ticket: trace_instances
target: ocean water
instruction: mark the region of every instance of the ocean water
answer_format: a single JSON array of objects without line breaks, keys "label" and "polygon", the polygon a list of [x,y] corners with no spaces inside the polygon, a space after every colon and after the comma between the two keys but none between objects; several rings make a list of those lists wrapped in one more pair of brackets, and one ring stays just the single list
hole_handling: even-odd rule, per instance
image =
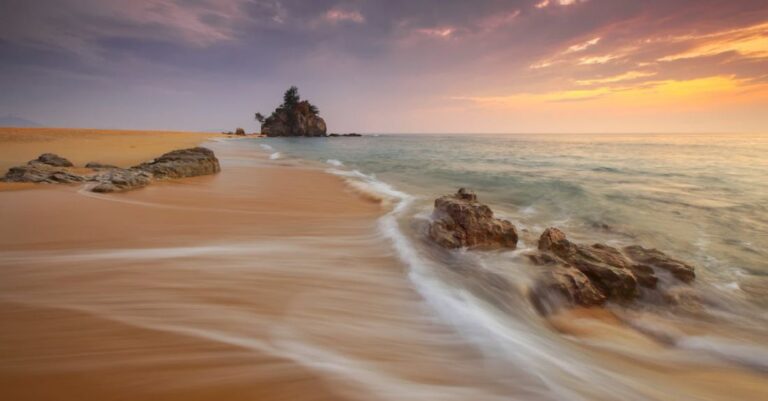
[{"label": "ocean water", "polygon": [[697,263],[703,273],[736,280],[743,274],[763,276],[768,272],[768,135],[385,135],[356,138],[305,139],[273,138],[257,140],[278,150],[283,156],[328,163],[329,167],[341,171],[358,172],[413,196],[416,209],[428,210],[433,199],[462,187],[471,188],[499,214],[536,233],[550,226],[560,227],[575,238],[639,243],[673,252],[677,256]]},{"label": "ocean water", "polygon": [[[522,254],[535,247],[537,238],[546,227],[560,227],[574,241],[584,243],[602,242],[617,246],[636,244],[659,249],[696,266],[697,280],[688,289],[695,302],[675,309],[658,303],[640,301],[628,306],[608,305],[624,324],[684,355],[679,357],[694,365],[708,358],[764,374],[768,369],[768,178],[768,135],[599,135],[378,135],[359,138],[270,138],[246,140],[281,154],[281,161],[292,160],[323,166],[328,173],[344,177],[355,189],[384,198],[388,213],[380,221],[380,230],[406,266],[413,286],[444,320],[449,321],[490,354],[508,354],[514,365],[527,364],[540,375],[562,378],[559,397],[578,397],[568,393],[567,381],[592,380],[629,399],[644,399],[617,375],[560,342],[533,312],[526,294],[537,271],[526,262]],[[470,188],[500,216],[509,219],[524,233],[518,250],[510,252],[445,251],[432,246],[425,234],[434,199],[463,187]],[[644,362],[653,357],[633,355]]]}]

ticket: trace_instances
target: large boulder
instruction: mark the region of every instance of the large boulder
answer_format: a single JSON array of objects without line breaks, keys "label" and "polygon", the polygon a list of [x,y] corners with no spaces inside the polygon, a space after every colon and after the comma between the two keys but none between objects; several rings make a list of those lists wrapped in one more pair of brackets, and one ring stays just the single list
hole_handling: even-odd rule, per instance
[{"label": "large boulder", "polygon": [[549,294],[555,293],[570,304],[585,306],[599,305],[606,301],[627,302],[639,297],[642,288],[656,290],[659,279],[655,269],[667,270],[678,280],[687,283],[694,279],[694,268],[655,249],[648,249],[637,246],[630,246],[619,249],[603,244],[583,245],[570,242],[562,231],[556,228],[547,228],[540,237],[538,245],[539,252],[528,256],[533,263],[546,267],[543,273],[534,286],[533,293],[537,300],[537,304],[543,304],[542,298]]},{"label": "large boulder", "polygon": [[166,153],[150,162],[141,164],[137,166],[132,167],[132,169],[147,172],[157,179],[190,177],[218,173],[220,169],[219,161],[211,150],[203,147],[197,147],[193,148],[176,150]]},{"label": "large boulder", "polygon": [[69,170],[73,165],[69,160],[51,153],[46,153],[33,160],[29,161],[27,164],[10,168],[1,180],[7,182],[53,183],[72,183],[84,181],[86,178]]},{"label": "large boulder", "polygon": [[436,199],[434,205],[433,220],[429,229],[429,235],[438,244],[447,248],[495,248],[500,247],[513,249],[517,246],[518,236],[515,226],[510,221],[495,218],[491,209],[486,205],[479,202],[474,192],[461,187],[456,194],[444,196]]}]

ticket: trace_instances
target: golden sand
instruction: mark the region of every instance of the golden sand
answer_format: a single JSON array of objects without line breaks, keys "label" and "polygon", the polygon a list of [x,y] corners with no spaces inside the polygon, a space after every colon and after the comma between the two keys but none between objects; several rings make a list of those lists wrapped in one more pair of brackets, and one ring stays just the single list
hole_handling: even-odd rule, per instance
[{"label": "golden sand", "polygon": [[126,167],[151,159],[171,150],[195,146],[203,142],[208,138],[218,136],[218,134],[163,131],[140,131],[52,128],[0,128],[0,171],[5,171],[12,166],[19,165],[36,158],[42,153],[55,153],[70,160],[77,166],[82,166],[89,162],[98,162]]}]

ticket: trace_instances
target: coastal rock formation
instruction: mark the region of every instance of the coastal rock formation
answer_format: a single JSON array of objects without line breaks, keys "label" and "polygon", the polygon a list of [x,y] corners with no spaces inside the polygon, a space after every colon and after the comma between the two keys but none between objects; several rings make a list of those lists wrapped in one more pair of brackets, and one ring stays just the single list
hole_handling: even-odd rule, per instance
[{"label": "coastal rock formation", "polygon": [[582,245],[569,241],[561,230],[549,227],[540,237],[538,245],[539,253],[529,254],[529,258],[533,263],[543,266],[546,270],[534,287],[533,294],[539,304],[545,294],[553,292],[558,294],[571,304],[586,306],[598,305],[607,301],[626,302],[639,297],[641,288],[656,289],[660,278],[656,274],[656,269],[668,270],[677,280],[687,283],[695,277],[694,268],[655,249],[647,249],[636,245],[618,249],[604,244]]},{"label": "coastal rock formation", "polygon": [[308,102],[304,101],[289,109],[278,109],[269,117],[265,121],[261,128],[261,132],[269,137],[290,136],[304,136],[317,137],[326,135],[326,125],[324,120],[320,117],[311,113]]},{"label": "coastal rock formation", "polygon": [[72,183],[88,181],[97,183],[89,190],[102,193],[125,191],[139,188],[149,185],[153,179],[178,178],[198,176],[216,173],[220,171],[219,161],[211,150],[201,147],[186,149],[176,150],[165,154],[150,162],[141,164],[127,169],[119,168],[115,166],[92,162],[88,163],[86,167],[98,172],[85,175],[77,174],[71,171],[72,163],[65,159],[53,154],[43,154],[38,159],[30,161],[25,165],[12,167],[1,180],[7,182],[60,183]]},{"label": "coastal rock formation", "polygon": [[52,183],[69,183],[80,182],[86,180],[83,176],[70,172],[68,168],[73,166],[70,161],[57,155],[49,153],[45,153],[36,159],[29,161],[26,165],[11,167],[1,181],[10,182]]},{"label": "coastal rock formation", "polygon": [[269,137],[292,136],[306,136],[313,137],[326,136],[327,129],[326,124],[323,118],[319,117],[319,112],[317,108],[306,100],[300,100],[297,87],[291,87],[284,95],[284,102],[270,116],[265,119],[260,113],[256,113],[257,118],[261,123],[261,133]]},{"label": "coastal rock formation", "polygon": [[240,136],[245,136],[246,134],[244,129],[242,128],[237,128],[234,134]]},{"label": "coastal rock formation", "polygon": [[493,213],[488,206],[479,202],[475,193],[462,187],[456,194],[441,197],[435,200],[433,216],[434,220],[431,224],[429,230],[430,237],[441,246],[448,248],[458,248],[462,247],[475,248],[485,248],[502,247],[515,249],[518,239],[518,234],[513,224],[506,220],[494,218]]},{"label": "coastal rock formation", "polygon": [[121,192],[141,188],[150,184],[152,179],[152,175],[145,171],[134,169],[129,169],[113,168],[102,172],[91,179],[99,184],[89,189],[93,192],[102,193]]},{"label": "coastal rock formation", "polygon": [[59,167],[73,167],[73,164],[68,160],[55,154],[51,153],[45,153],[40,155],[36,161],[50,166]]},{"label": "coastal rock formation", "polygon": [[194,148],[176,150],[166,153],[150,162],[141,164],[131,168],[133,169],[147,172],[157,179],[190,177],[218,173],[220,169],[219,161],[215,156],[214,152],[209,149],[202,147],[196,147]]}]

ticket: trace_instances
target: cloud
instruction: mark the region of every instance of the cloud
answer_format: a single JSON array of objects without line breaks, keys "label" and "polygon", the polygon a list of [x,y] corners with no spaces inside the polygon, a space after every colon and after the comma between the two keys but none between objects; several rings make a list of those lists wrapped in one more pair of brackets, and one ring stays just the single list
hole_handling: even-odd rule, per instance
[{"label": "cloud", "polygon": [[[245,87],[265,87],[278,93],[284,84],[321,89],[348,97],[364,97],[396,109],[405,97],[413,107],[428,103],[431,110],[442,109],[431,102],[459,93],[476,107],[497,104],[478,99],[505,98],[524,99],[545,108],[556,103],[582,107],[627,93],[650,98],[649,88],[661,89],[688,82],[718,86],[727,81],[739,90],[752,91],[768,80],[768,11],[763,0],[676,0],[505,0],[419,0],[155,0],[133,1],[103,0],[4,0],[0,7],[0,84],[31,87],[26,104],[36,104],[31,94],[48,94],[47,99],[57,98],[56,88],[42,86],[41,76],[83,82],[83,93],[95,94],[104,82],[117,82],[128,87],[162,87],[169,93],[194,91],[201,82],[248,99],[264,97],[259,91],[246,92]],[[356,104],[346,104],[362,115],[374,113]],[[343,101],[330,96],[328,112]],[[736,98],[738,90],[719,92]],[[14,104],[11,95],[4,95],[6,104]],[[340,113],[342,119],[351,119],[352,113]],[[662,91],[672,99],[684,100]]]},{"label": "cloud", "polygon": [[325,20],[332,23],[347,22],[361,23],[365,22],[364,16],[357,11],[348,11],[337,9],[332,9],[327,11],[324,15]]}]

